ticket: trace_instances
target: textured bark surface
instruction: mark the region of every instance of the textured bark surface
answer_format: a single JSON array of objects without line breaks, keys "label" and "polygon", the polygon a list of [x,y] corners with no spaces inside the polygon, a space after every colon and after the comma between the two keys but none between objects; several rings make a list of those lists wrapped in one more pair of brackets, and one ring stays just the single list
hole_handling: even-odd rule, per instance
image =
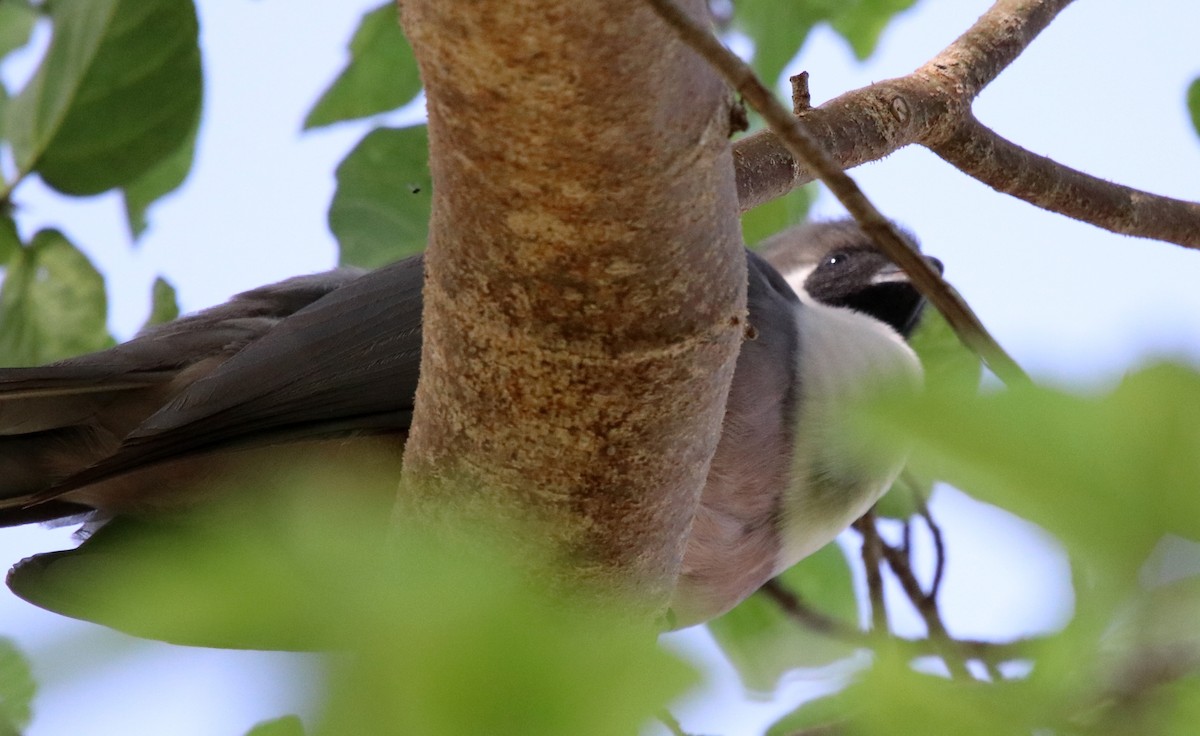
[{"label": "textured bark surface", "polygon": [[[470,511],[549,521],[552,541],[576,562],[571,574],[631,591],[652,607],[663,604],[674,582],[691,518],[719,434],[725,399],[743,329],[745,272],[729,143],[729,94],[711,69],[680,42],[641,0],[402,0],[402,20],[421,67],[427,91],[434,200],[426,274],[423,354],[414,423],[405,456],[406,492],[421,498],[451,498]],[[688,9],[700,16],[705,3],[693,0]]]}]

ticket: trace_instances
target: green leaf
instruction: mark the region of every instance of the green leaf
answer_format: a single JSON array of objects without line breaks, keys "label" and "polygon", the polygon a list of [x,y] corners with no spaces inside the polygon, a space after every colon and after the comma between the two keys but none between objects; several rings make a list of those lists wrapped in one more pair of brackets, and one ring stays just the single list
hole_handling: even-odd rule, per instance
[{"label": "green leaf", "polygon": [[883,31],[896,14],[913,6],[917,0],[858,0],[854,2],[844,3],[840,11],[831,18],[832,27],[847,41],[860,61],[866,60],[874,52]]},{"label": "green leaf", "polygon": [[[709,629],[748,689],[764,692],[772,691],[784,673],[797,668],[822,666],[851,655],[856,647],[815,631],[789,617],[776,602],[760,592],[753,595],[728,613],[708,623]],[[798,595],[805,605],[821,614],[837,619],[849,627],[857,627],[857,605],[849,565],[837,544],[829,544],[776,578],[784,587]]]},{"label": "green leaf", "polygon": [[752,38],[756,48],[752,64],[763,80],[773,88],[778,81],[783,69],[798,52],[813,27],[820,23],[830,23],[835,30],[846,39],[860,60],[867,58],[874,50],[880,35],[895,14],[914,5],[914,0],[778,0],[739,0],[735,5],[734,25]]},{"label": "green leaf", "polygon": [[835,11],[839,5],[839,0],[821,0],[814,2],[807,0],[790,0],[782,3],[777,0],[741,0],[735,4],[734,25],[753,39],[755,50],[751,65],[769,87],[774,88],[784,68],[796,54],[814,26]]},{"label": "green leaf", "polygon": [[822,729],[828,729],[831,734],[841,733],[844,729],[837,728],[849,720],[853,711],[849,695],[843,691],[835,694],[807,701],[772,725],[768,730],[766,736],[793,736],[810,730],[814,733],[825,733]]},{"label": "green leaf", "polygon": [[22,244],[14,221],[10,215],[0,215],[0,264],[8,264],[11,258],[15,256],[21,248]]},{"label": "green leaf", "polygon": [[30,664],[10,639],[0,637],[0,734],[18,734],[28,726],[32,712],[32,702],[37,690]]},{"label": "green leaf", "polygon": [[107,304],[103,278],[83,254],[58,231],[44,230],[37,233],[29,246],[21,250],[10,263],[0,293],[0,365],[11,366],[39,364],[105,348],[115,344],[106,329]]},{"label": "green leaf", "polygon": [[382,128],[372,131],[355,147],[339,166],[336,173],[338,187],[329,211],[329,224],[340,245],[340,264],[373,268],[424,250],[428,234],[432,183],[428,168],[428,144],[425,125],[400,129]]},{"label": "green leaf", "polygon": [[302,721],[296,716],[290,715],[256,724],[245,736],[304,736],[305,732]]},{"label": "green leaf", "polygon": [[938,391],[960,391],[972,393],[978,389],[982,373],[982,364],[976,354],[964,346],[943,316],[933,306],[926,306],[921,322],[909,340],[910,345],[918,355],[924,370],[926,386]]},{"label": "green leaf", "polygon": [[180,311],[177,301],[176,289],[161,276],[156,278],[152,288],[152,302],[151,313],[142,328],[171,321],[179,316]]},{"label": "green leaf", "polygon": [[1091,562],[1096,578],[1128,586],[1153,547],[1168,533],[1200,541],[1200,453],[1195,452],[1200,432],[1200,375],[1181,366],[1159,365],[1130,376],[1107,397],[1082,397],[1043,388],[1020,388],[984,396],[965,395],[959,391],[934,391],[919,399],[892,399],[877,405],[860,428],[883,443],[914,442],[911,465],[1043,526],[1064,542],[1074,557]]},{"label": "green leaf", "polygon": [[201,66],[195,10],[190,0],[57,0],[49,6],[54,32],[48,52],[30,82],[7,108],[7,129],[19,171],[36,171],[52,187],[67,194],[88,195],[131,183],[181,146],[198,119],[202,93]]},{"label": "green leaf", "polygon": [[741,221],[744,242],[749,246],[754,247],[762,240],[794,224],[804,221],[816,195],[816,188],[810,184],[792,191],[786,195],[751,210],[742,216]]},{"label": "green leaf", "polygon": [[150,206],[160,198],[173,191],[185,181],[192,168],[194,158],[197,128],[193,127],[192,131],[179,148],[136,179],[123,187],[122,195],[128,224],[133,238],[137,240],[147,227],[146,213]]},{"label": "green leaf", "polygon": [[27,44],[38,16],[37,12],[26,2],[18,0],[0,0],[0,59],[17,49]]},{"label": "green leaf", "polygon": [[46,555],[16,567],[10,582],[19,595],[55,610],[100,621],[139,635],[206,645],[333,649],[323,680],[329,689],[316,734],[524,735],[531,734],[613,735],[634,733],[696,678],[691,670],[656,646],[652,628],[595,591],[579,596],[562,583],[562,570],[538,561],[553,559],[537,540],[550,538],[542,529],[494,529],[435,521],[455,518],[446,508],[395,526],[390,523],[396,477],[388,472],[372,480],[359,460],[336,467],[333,455],[305,457],[301,453],[282,478],[232,490],[230,503],[187,518],[147,522],[121,517],[104,526],[77,549]]},{"label": "green leaf", "polygon": [[421,87],[419,72],[411,48],[400,27],[395,3],[390,1],[364,15],[349,47],[351,59],[347,66],[316,103],[303,123],[306,130],[346,120],[364,117],[398,108],[413,99]]},{"label": "green leaf", "polygon": [[1187,106],[1192,123],[1198,134],[1200,134],[1200,76],[1188,86],[1186,98]]}]

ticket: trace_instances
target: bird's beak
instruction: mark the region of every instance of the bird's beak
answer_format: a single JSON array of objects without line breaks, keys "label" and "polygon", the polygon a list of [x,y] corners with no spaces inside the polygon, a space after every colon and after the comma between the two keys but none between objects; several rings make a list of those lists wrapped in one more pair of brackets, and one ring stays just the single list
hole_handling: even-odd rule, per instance
[{"label": "bird's beak", "polygon": [[[877,285],[889,283],[906,283],[910,281],[909,276],[897,265],[889,263],[886,267],[880,270],[871,280],[872,285]],[[933,268],[940,274],[944,273],[944,267],[942,262],[937,258],[930,256],[926,256],[926,259]]]}]

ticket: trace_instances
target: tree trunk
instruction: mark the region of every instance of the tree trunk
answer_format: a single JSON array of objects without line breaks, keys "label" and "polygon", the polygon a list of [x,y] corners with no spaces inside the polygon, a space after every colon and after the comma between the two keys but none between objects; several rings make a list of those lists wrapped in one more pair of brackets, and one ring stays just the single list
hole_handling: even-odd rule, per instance
[{"label": "tree trunk", "polygon": [[[662,607],[674,584],[693,512],[720,433],[726,395],[743,332],[746,278],[729,141],[731,98],[723,84],[640,0],[401,0],[402,20],[419,62],[428,98],[433,207],[426,267],[423,355],[414,422],[405,457],[406,498],[450,500],[459,510],[547,522],[551,544],[571,560],[569,576],[631,593],[650,610]],[[703,0],[688,0],[690,13],[708,13]]]}]

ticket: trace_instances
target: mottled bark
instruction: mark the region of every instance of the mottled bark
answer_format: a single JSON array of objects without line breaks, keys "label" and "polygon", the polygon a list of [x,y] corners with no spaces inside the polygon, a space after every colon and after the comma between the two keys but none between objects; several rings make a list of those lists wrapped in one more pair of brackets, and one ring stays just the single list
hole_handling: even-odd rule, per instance
[{"label": "mottled bark", "polygon": [[[449,499],[472,512],[548,522],[550,541],[574,561],[569,574],[633,592],[651,609],[663,604],[675,580],[693,510],[719,435],[726,394],[743,329],[745,272],[728,135],[730,98],[720,79],[639,0],[402,0],[402,21],[418,58],[427,92],[434,200],[426,269],[423,355],[414,422],[405,457],[406,499]],[[706,11],[702,0],[691,0],[687,9],[698,16]]]}]

